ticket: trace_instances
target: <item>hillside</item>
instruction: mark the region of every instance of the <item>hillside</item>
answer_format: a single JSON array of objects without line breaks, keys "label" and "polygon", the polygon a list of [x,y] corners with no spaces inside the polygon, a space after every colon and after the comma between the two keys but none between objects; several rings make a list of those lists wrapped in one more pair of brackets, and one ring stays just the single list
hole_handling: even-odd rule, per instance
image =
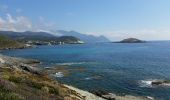
[{"label": "hillside", "polygon": [[24,48],[25,47],[24,44],[18,42],[14,40],[8,38],[4,36],[0,36],[0,49],[11,49],[20,48]]},{"label": "hillside", "polygon": [[73,43],[77,44],[75,43],[80,43],[80,39],[76,37],[72,36],[62,36],[58,37],[49,33],[45,32],[30,32],[32,31],[21,32],[5,31],[0,31],[0,35],[2,35],[21,42],[27,43],[28,41],[34,44],[50,44],[48,43],[53,44],[60,44],[61,42],[64,43],[68,44],[71,43],[71,44]]}]

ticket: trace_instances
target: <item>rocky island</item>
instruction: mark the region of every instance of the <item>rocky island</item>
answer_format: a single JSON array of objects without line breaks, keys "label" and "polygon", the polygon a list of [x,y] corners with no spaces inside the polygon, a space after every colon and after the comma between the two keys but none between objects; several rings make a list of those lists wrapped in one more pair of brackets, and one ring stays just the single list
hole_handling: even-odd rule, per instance
[{"label": "rocky island", "polygon": [[128,39],[124,39],[118,42],[115,43],[144,43],[145,41],[135,38],[126,38]]}]

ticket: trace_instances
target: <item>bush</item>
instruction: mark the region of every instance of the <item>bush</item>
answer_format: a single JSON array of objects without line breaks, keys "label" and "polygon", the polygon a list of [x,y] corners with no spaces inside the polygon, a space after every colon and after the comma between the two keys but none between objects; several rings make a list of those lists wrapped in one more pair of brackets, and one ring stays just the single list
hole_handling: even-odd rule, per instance
[{"label": "bush", "polygon": [[38,89],[43,89],[41,88],[45,86],[43,85],[45,84],[36,82],[28,81],[27,82],[28,86]]},{"label": "bush", "polygon": [[21,83],[22,82],[22,78],[18,77],[10,76],[9,79],[9,81],[16,83]]},{"label": "bush", "polygon": [[58,89],[51,87],[49,89],[49,93],[58,95],[59,93]]},{"label": "bush", "polygon": [[16,94],[9,91],[5,89],[3,89],[5,88],[1,86],[0,89],[0,100],[21,100],[21,97],[20,99],[19,95]]},{"label": "bush", "polygon": [[9,80],[10,77],[7,75],[3,75],[3,78],[7,80]]},{"label": "bush", "polygon": [[46,93],[49,93],[49,88],[45,86],[41,88],[42,91]]}]

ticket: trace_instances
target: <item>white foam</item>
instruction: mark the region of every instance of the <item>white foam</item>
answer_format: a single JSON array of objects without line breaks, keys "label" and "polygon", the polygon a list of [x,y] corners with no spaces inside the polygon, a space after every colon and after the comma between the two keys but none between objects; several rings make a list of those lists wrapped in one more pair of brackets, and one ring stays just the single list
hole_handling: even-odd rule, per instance
[{"label": "white foam", "polygon": [[64,77],[64,76],[63,72],[57,72],[57,74],[56,72],[54,76],[57,77]]},{"label": "white foam", "polygon": [[69,65],[67,66],[71,65],[82,64],[87,63],[85,62],[71,62],[69,63],[57,63],[57,65]]},{"label": "white foam", "polygon": [[156,81],[158,79],[150,79],[146,80],[141,80],[139,81],[140,87],[152,87],[152,82]]},{"label": "white foam", "polygon": [[93,78],[87,77],[86,76],[85,80],[89,80]]}]

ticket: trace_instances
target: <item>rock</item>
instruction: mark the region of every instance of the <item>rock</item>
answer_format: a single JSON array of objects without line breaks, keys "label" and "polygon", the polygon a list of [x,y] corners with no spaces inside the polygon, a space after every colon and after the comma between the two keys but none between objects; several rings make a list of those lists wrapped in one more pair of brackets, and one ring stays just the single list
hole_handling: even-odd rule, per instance
[{"label": "rock", "polygon": [[152,85],[156,85],[161,86],[159,85],[164,86],[170,86],[170,81],[168,80],[156,80],[151,82]]},{"label": "rock", "polygon": [[116,99],[116,95],[112,93],[109,93],[105,91],[101,90],[94,90],[90,92],[92,92],[92,93],[98,96],[108,100],[116,100],[115,97]]},{"label": "rock", "polygon": [[1,57],[0,59],[0,63],[4,64],[5,62]]},{"label": "rock", "polygon": [[108,100],[116,100],[115,97],[116,99],[116,95],[112,93],[109,93],[105,95],[102,95],[102,97]]},{"label": "rock", "polygon": [[108,93],[108,92],[101,90],[93,90],[90,92],[98,96],[102,97],[102,95],[107,95]]},{"label": "rock", "polygon": [[34,74],[41,75],[40,71],[39,71],[35,68],[29,65],[25,64],[21,64],[20,67],[22,70],[29,72]]},{"label": "rock", "polygon": [[155,81],[154,83],[154,81],[150,84],[155,85],[160,85],[164,83],[161,81]]}]

